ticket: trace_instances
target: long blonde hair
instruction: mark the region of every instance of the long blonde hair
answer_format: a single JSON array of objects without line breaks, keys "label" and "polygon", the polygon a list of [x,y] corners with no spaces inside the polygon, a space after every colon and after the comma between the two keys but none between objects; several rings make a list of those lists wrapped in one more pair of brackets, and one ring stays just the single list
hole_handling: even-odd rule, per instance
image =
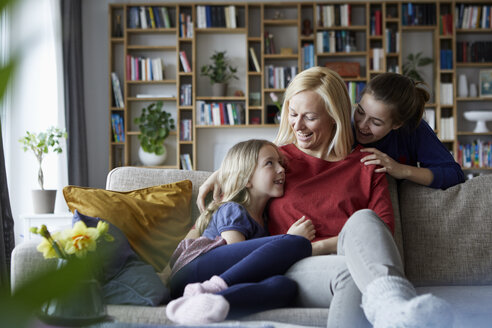
[{"label": "long blonde hair", "polygon": [[296,142],[295,134],[288,122],[289,108],[289,102],[293,96],[304,91],[312,91],[317,93],[324,102],[326,111],[335,123],[333,137],[328,150],[328,154],[332,153],[339,158],[344,158],[350,153],[353,143],[353,135],[351,127],[351,103],[345,83],[339,75],[334,71],[324,67],[314,67],[305,70],[295,76],[286,89],[282,110],[280,126],[276,137],[274,143],[280,146]]},{"label": "long blonde hair", "polygon": [[208,225],[214,213],[222,204],[232,201],[240,204],[246,207],[249,206],[251,199],[249,192],[246,186],[253,175],[257,165],[259,153],[261,148],[266,145],[270,145],[277,149],[276,145],[269,141],[258,139],[253,139],[241,142],[233,146],[227,153],[220,166],[217,182],[221,188],[222,196],[221,200],[218,202],[213,201],[209,203],[206,209],[198,218],[195,224],[195,227],[201,235]]}]

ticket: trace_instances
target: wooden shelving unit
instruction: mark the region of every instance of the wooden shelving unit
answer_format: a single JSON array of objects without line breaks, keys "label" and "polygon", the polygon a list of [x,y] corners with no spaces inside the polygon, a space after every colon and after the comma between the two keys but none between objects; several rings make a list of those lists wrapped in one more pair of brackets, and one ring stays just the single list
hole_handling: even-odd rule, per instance
[{"label": "wooden shelving unit", "polygon": [[[286,86],[272,86],[267,84],[269,64],[276,67],[293,67],[299,72],[306,68],[304,47],[308,45],[314,47],[311,64],[323,66],[329,63],[345,62],[358,63],[360,67],[360,75],[344,78],[350,88],[359,89],[378,73],[389,71],[402,72],[405,45],[403,41],[406,33],[426,33],[432,36],[432,81],[427,81],[433,94],[427,108],[435,111],[435,130],[440,138],[443,129],[442,119],[453,117],[452,137],[442,136],[442,140],[457,159],[462,144],[478,139],[492,141],[492,133],[473,133],[472,124],[463,118],[463,111],[490,108],[492,98],[469,97],[458,97],[458,76],[466,73],[469,81],[479,86],[478,75],[479,70],[492,69],[492,62],[480,63],[462,63],[457,61],[457,41],[492,41],[492,28],[463,28],[455,26],[455,16],[462,6],[490,6],[490,1],[404,1],[348,2],[350,15],[346,27],[338,21],[329,26],[321,24],[322,11],[330,6],[337,10],[344,3],[331,1],[310,3],[302,2],[271,3],[267,2],[193,3],[172,3],[162,2],[110,4],[108,12],[109,48],[109,76],[114,72],[118,75],[122,89],[124,106],[117,107],[114,100],[112,82],[109,78],[109,168],[126,165],[138,165],[138,131],[132,122],[143,106],[162,99],[166,110],[172,112],[177,127],[166,141],[171,151],[164,167],[181,168],[180,156],[186,153],[190,155],[193,169],[197,169],[197,135],[200,129],[228,129],[276,126],[271,117],[275,115],[270,93],[274,93],[281,99]],[[241,56],[244,85],[241,90],[245,96],[210,97],[200,82],[200,64],[209,56],[200,45],[203,38],[221,38],[228,35],[238,39],[237,45],[246,50]],[[208,103],[217,102],[240,103],[244,108],[244,125],[206,125],[197,123],[197,101]],[[167,7],[172,25],[167,28],[128,28],[129,8],[142,6]],[[126,66],[127,55],[162,59],[164,66],[164,81],[131,81]],[[233,28],[217,27],[197,27],[198,6],[235,7],[237,27]],[[404,25],[404,8],[410,3],[417,5],[435,5],[435,25]],[[323,33],[345,39],[344,48],[330,51],[323,47]],[[113,114],[121,116],[125,140],[115,140],[111,118]],[[453,95],[451,104],[440,104],[441,83],[452,83]],[[440,16],[447,14],[452,15],[453,25],[451,33],[443,34],[440,29]],[[440,52],[445,49],[452,50],[452,68],[441,68]],[[191,140],[180,140],[182,120],[191,120]],[[191,85],[191,102],[182,105],[182,85]],[[191,21],[190,34],[182,35],[180,24],[183,15]],[[184,72],[179,55],[181,51],[186,52],[192,71]],[[275,53],[270,53],[266,48],[267,34],[272,34],[275,45]],[[257,72],[252,64],[250,47],[255,53],[262,71]],[[379,67],[374,67],[373,58],[377,48],[382,49]],[[115,23],[118,16],[122,24],[122,35],[116,35]],[[473,168],[474,173],[489,172],[489,168]],[[311,34],[304,34],[306,20],[310,23]],[[156,97],[136,98],[138,93],[145,93]],[[379,20],[379,34],[374,31],[376,16]],[[358,96],[356,91],[352,93],[354,103]]]}]

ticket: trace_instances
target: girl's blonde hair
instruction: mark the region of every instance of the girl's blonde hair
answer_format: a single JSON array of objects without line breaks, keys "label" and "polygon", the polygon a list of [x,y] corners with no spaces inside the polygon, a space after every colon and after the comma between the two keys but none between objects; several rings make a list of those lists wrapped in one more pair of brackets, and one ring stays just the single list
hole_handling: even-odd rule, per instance
[{"label": "girl's blonde hair", "polygon": [[285,93],[279,130],[275,139],[274,143],[278,145],[283,145],[292,143],[296,143],[295,133],[290,126],[288,121],[289,109],[289,102],[293,96],[301,92],[308,91],[316,92],[321,98],[325,105],[325,109],[329,115],[335,122],[333,136],[328,150],[328,154],[332,154],[339,158],[344,158],[350,153],[353,143],[353,133],[351,127],[351,103],[345,83],[339,75],[334,71],[324,67],[314,67],[305,70],[295,76],[288,86]]},{"label": "girl's blonde hair", "polygon": [[206,209],[198,218],[195,224],[195,227],[201,235],[208,225],[215,211],[224,203],[233,201],[247,207],[250,203],[250,195],[246,186],[253,175],[257,165],[260,150],[264,145],[269,145],[277,149],[276,145],[270,141],[258,139],[251,139],[251,140],[240,142],[233,146],[227,153],[221,164],[217,180],[222,193],[220,202],[211,201],[208,205]]}]

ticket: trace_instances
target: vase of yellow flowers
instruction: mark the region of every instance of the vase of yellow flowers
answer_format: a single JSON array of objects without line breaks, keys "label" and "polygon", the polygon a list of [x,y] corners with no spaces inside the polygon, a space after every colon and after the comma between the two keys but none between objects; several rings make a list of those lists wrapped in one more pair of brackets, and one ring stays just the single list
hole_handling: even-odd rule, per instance
[{"label": "vase of yellow flowers", "polygon": [[[40,319],[49,325],[78,326],[91,324],[107,320],[106,308],[99,282],[96,278],[94,270],[88,270],[87,278],[76,282],[72,291],[61,297],[51,299],[44,304],[39,313]],[[87,257],[97,249],[97,243],[103,240],[112,241],[113,237],[108,232],[109,225],[101,220],[96,227],[87,227],[84,222],[79,221],[74,224],[73,228],[55,232],[51,234],[45,226],[31,228],[31,232],[41,235],[43,239],[37,248],[46,259],[57,258],[57,268],[61,269],[72,261],[87,261],[88,266],[96,262],[90,261]]]}]

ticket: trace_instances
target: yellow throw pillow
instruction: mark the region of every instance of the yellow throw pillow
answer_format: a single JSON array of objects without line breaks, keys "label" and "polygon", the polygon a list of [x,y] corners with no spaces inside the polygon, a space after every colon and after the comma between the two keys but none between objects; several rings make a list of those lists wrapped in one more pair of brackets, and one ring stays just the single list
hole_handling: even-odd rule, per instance
[{"label": "yellow throw pillow", "polygon": [[63,190],[64,197],[69,208],[73,213],[76,208],[81,213],[88,216],[97,217],[108,221],[117,227],[124,233],[135,252],[145,261],[150,264],[159,272],[164,268],[178,244],[184,237],[192,226],[190,205],[192,190],[192,184],[190,180],[184,180],[178,182],[125,192],[118,192],[101,189],[72,186],[66,186]]}]

